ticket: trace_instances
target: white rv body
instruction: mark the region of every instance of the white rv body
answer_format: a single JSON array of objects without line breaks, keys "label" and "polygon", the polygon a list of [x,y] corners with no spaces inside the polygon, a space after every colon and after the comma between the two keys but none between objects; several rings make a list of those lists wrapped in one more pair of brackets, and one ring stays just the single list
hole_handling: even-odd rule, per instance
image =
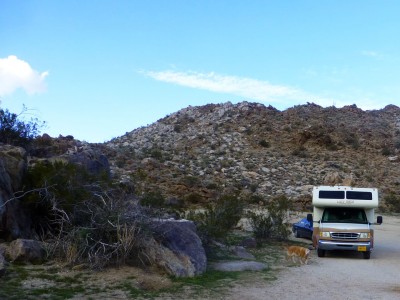
[{"label": "white rv body", "polygon": [[[317,186],[313,188],[312,206],[313,204],[313,217],[312,217],[314,229],[313,236],[313,245],[317,248],[319,257],[325,256],[325,250],[353,250],[363,252],[364,258],[368,259],[373,248],[373,238],[374,210],[378,207],[379,201],[377,188],[358,188],[347,186]],[[378,217],[378,224],[381,223],[382,217]]]}]

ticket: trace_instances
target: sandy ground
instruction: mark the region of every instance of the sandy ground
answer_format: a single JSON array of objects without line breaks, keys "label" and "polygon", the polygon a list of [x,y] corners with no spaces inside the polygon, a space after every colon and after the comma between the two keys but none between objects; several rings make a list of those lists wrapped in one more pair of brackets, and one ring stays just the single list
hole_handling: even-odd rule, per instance
[{"label": "sandy ground", "polygon": [[286,268],[280,271],[276,281],[261,283],[256,279],[254,286],[238,286],[231,290],[229,294],[225,299],[292,299],[306,299],[310,297],[320,299],[400,299],[400,217],[384,216],[383,224],[375,227],[375,247],[369,260],[363,259],[361,253],[353,252],[328,252],[324,258],[317,258],[316,251],[312,251],[310,260],[308,265]]}]

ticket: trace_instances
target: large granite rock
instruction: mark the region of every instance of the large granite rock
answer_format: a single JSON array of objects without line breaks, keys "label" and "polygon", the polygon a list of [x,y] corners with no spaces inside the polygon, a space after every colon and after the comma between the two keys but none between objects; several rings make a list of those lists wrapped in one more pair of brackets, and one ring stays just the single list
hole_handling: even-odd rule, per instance
[{"label": "large granite rock", "polygon": [[7,239],[14,239],[18,237],[27,237],[30,233],[30,221],[29,217],[22,208],[19,200],[14,198],[14,193],[18,191],[21,188],[22,180],[26,170],[26,152],[23,148],[0,144],[0,238]]},{"label": "large granite rock", "polygon": [[0,277],[4,276],[5,273],[7,268],[8,264],[4,256],[5,256],[5,252],[6,248],[3,244],[0,244]]},{"label": "large granite rock", "polygon": [[191,277],[202,274],[206,271],[207,261],[206,255],[200,239],[197,234],[195,225],[191,221],[183,220],[160,220],[153,222],[152,227],[154,238],[148,246],[146,253],[152,263],[156,265],[167,273],[177,277]]},{"label": "large granite rock", "polygon": [[87,150],[77,151],[67,156],[67,160],[71,163],[76,164],[81,166],[89,173],[93,175],[100,175],[103,173],[109,176],[110,172],[110,168],[109,163],[107,157],[100,152],[92,149],[85,149]]},{"label": "large granite rock", "polygon": [[46,253],[42,245],[39,241],[34,240],[22,239],[18,239],[11,242],[9,246],[7,251],[7,255],[11,261],[25,262],[34,263],[40,263],[44,261]]}]

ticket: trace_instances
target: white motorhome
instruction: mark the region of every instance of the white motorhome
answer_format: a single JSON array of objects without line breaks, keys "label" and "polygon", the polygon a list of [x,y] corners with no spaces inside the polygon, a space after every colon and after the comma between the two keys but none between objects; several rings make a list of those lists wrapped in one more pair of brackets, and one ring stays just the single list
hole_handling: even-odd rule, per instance
[{"label": "white motorhome", "polygon": [[313,244],[316,248],[319,257],[324,257],[327,250],[350,250],[362,252],[365,259],[369,259],[371,251],[374,245],[374,234],[373,225],[382,224],[382,217],[378,215],[376,223],[374,220],[374,211],[378,206],[378,190],[375,188],[358,188],[347,186],[317,186],[313,188],[312,206],[313,204],[313,215],[309,214],[306,218],[312,222],[314,227],[313,236]]}]

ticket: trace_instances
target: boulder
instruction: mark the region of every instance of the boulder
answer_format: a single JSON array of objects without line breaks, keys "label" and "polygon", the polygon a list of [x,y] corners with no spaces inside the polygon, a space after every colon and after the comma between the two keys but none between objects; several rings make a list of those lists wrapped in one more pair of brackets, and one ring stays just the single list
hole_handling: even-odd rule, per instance
[{"label": "boulder", "polygon": [[26,151],[22,148],[9,145],[4,145],[0,144],[0,238],[5,239],[14,239],[20,237],[27,237],[30,233],[30,220],[27,214],[24,212],[18,199],[14,199],[14,193],[20,189],[22,183],[22,179],[26,170]]},{"label": "boulder", "polygon": [[7,268],[7,263],[3,255],[0,252],[0,277],[4,276],[5,273]]},{"label": "boulder", "polygon": [[67,160],[71,163],[76,164],[81,166],[89,173],[93,175],[99,175],[103,174],[110,175],[110,169],[109,162],[106,156],[100,152],[89,148],[90,149],[84,149],[80,152],[75,152],[67,156]]},{"label": "boulder", "polygon": [[230,248],[229,246],[229,251],[235,256],[244,259],[252,259],[256,258],[250,253],[242,246],[231,246]]},{"label": "boulder", "polygon": [[240,246],[242,246],[246,248],[256,248],[257,246],[257,242],[255,238],[251,237],[249,238],[247,238],[242,241],[241,240]]},{"label": "boulder", "polygon": [[8,248],[8,255],[11,261],[25,262],[36,263],[40,263],[44,261],[46,253],[42,245],[39,241],[34,240],[22,239],[18,239],[11,242]]},{"label": "boulder", "polygon": [[196,228],[193,222],[186,220],[158,220],[153,222],[152,229],[154,238],[148,246],[146,253],[152,263],[156,265],[169,274],[178,277],[191,277],[202,274],[206,271],[207,263],[206,255],[200,239],[196,232]]},{"label": "boulder", "polygon": [[342,182],[342,178],[340,176],[338,172],[332,172],[334,173],[329,173],[325,176],[324,180],[324,184],[326,185],[333,186],[338,184]]}]

